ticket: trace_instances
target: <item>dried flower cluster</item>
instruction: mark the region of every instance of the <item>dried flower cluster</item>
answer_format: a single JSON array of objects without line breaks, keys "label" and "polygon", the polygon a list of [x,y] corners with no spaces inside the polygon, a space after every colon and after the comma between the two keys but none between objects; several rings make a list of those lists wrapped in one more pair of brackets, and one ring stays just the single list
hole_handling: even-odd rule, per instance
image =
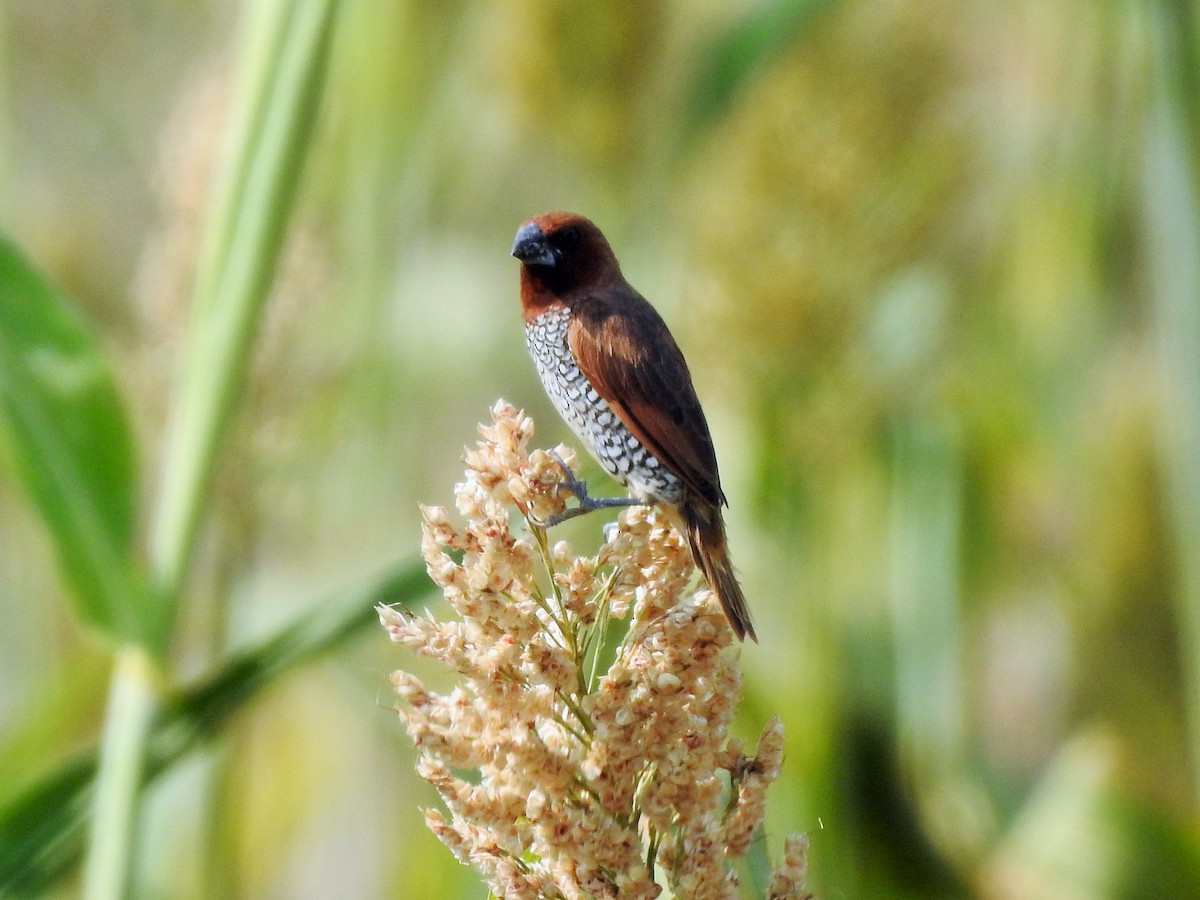
[{"label": "dried flower cluster", "polygon": [[[540,522],[565,508],[560,466],[547,451],[526,449],[534,429],[529,418],[501,400],[492,411],[493,425],[481,427],[482,441],[466,454],[466,481],[457,486],[457,507],[467,524],[456,529],[442,507],[424,508],[423,558],[454,614],[449,622],[381,607],[379,615],[394,640],[458,672],[461,683],[446,695],[432,692],[403,670],[393,675],[402,718],[420,754],[418,772],[441,793],[449,814],[427,809],[426,823],[460,860],[479,869],[497,896],[518,898],[653,897],[720,898],[741,896],[729,859],[743,855],[762,821],[766,789],[780,771],[783,731],[777,717],[768,722],[753,757],[727,735],[741,681],[731,632],[708,589],[692,590],[694,571],[689,551],[663,509],[638,507],[624,511],[595,556],[578,556],[565,541],[550,545]],[[782,863],[769,879],[768,898],[805,897],[805,840],[789,838]],[[511,508],[526,520],[519,537],[510,526]],[[560,446],[556,453],[570,464],[574,454]]]}]

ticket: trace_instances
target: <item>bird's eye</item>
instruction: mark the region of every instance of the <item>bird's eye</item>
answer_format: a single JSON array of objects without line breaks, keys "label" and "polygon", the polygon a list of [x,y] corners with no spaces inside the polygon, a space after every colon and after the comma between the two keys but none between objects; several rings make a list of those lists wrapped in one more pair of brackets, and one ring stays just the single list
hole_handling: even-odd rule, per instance
[{"label": "bird's eye", "polygon": [[570,249],[576,246],[580,240],[580,233],[577,227],[571,226],[560,231],[557,236],[557,242],[560,248],[565,249]]}]

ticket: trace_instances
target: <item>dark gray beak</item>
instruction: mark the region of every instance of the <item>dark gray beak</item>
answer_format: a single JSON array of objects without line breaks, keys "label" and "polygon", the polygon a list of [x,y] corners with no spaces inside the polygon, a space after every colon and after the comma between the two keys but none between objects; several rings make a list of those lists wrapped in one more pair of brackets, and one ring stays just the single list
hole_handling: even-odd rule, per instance
[{"label": "dark gray beak", "polygon": [[516,233],[511,255],[527,266],[540,266],[553,267],[557,262],[557,256],[540,227],[534,222],[530,221],[523,224]]}]

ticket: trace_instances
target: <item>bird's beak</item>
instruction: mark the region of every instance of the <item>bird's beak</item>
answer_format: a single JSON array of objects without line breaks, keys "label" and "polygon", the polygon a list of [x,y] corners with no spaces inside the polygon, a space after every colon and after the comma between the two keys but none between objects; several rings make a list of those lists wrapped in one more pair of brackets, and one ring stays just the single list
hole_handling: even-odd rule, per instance
[{"label": "bird's beak", "polygon": [[557,262],[557,256],[540,227],[534,222],[530,221],[523,224],[516,233],[511,255],[526,265],[553,267]]}]

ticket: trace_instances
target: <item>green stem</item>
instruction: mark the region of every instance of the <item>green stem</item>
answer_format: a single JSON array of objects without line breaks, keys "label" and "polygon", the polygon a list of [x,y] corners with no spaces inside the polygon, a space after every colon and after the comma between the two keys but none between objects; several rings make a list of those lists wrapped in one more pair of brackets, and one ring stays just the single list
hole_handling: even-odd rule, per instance
[{"label": "green stem", "polygon": [[320,2],[262,3],[257,9],[247,53],[244,95],[251,98],[230,130],[234,140],[218,189],[213,228],[197,280],[197,292],[184,369],[168,437],[163,479],[150,553],[164,619],[160,634],[169,635],[214,471],[217,452],[238,403],[263,308],[293,205],[321,94],[336,0]]},{"label": "green stem", "polygon": [[570,710],[574,714],[589,737],[595,733],[595,725],[579,703],[567,693],[563,691],[556,691],[556,694]]},{"label": "green stem", "polygon": [[651,879],[655,878],[656,857],[659,846],[660,837],[654,827],[650,825],[646,849],[646,858],[645,863]]},{"label": "green stem", "polygon": [[[620,568],[614,567],[601,589],[597,613],[597,633],[595,637],[595,645],[592,651],[591,667],[584,693],[591,693],[595,688],[599,676],[600,655],[603,649],[607,635],[607,627],[609,623],[609,606],[613,589]],[[592,639],[589,634],[589,644]]]},{"label": "green stem", "polygon": [[132,862],[136,831],[137,804],[142,777],[144,752],[158,698],[156,687],[158,673],[154,664],[141,648],[127,645],[117,652],[110,688],[100,760],[100,775],[97,782],[83,896],[88,900],[119,900],[126,895]]},{"label": "green stem", "polygon": [[555,579],[555,569],[547,540],[546,529],[536,525],[526,517],[539,550],[548,575],[550,586],[558,611],[564,615],[557,615],[555,610],[545,606],[544,607],[556,625],[560,628],[564,640],[570,645],[570,649],[575,650],[573,636],[569,629],[560,588]]},{"label": "green stem", "polygon": [[552,715],[553,720],[571,734],[586,749],[590,749],[591,745],[591,735],[585,731],[581,731],[577,729],[566,720],[566,717],[555,711]]}]

